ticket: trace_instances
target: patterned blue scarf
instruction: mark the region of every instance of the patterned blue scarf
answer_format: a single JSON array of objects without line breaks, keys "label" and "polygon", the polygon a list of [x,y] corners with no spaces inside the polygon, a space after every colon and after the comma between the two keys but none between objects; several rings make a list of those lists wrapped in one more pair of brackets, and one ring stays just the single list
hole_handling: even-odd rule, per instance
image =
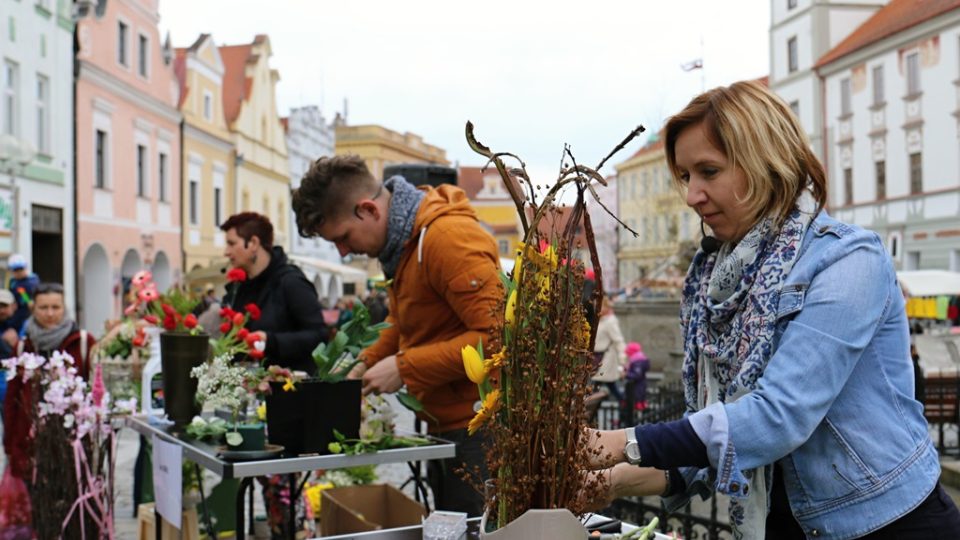
[{"label": "patterned blue scarf", "polygon": [[412,234],[416,216],[425,193],[406,181],[402,176],[394,176],[384,182],[386,189],[392,193],[388,217],[388,226],[387,239],[383,249],[378,256],[387,279],[392,279],[395,275],[404,246]]},{"label": "patterned blue scarf", "polygon": [[[779,229],[775,231],[773,218],[765,218],[752,228],[736,246],[726,242],[716,254],[708,254],[700,250],[695,256],[685,280],[681,305],[681,321],[684,345],[684,358],[682,371],[687,411],[696,411],[716,402],[731,402],[754,390],[774,351],[773,342],[780,289],[796,260],[803,237],[813,217],[815,202],[806,191],[797,201],[798,205]],[[743,472],[751,482],[750,496],[740,500],[731,498],[729,511],[736,538],[763,538],[767,506],[767,488],[772,466]]]}]

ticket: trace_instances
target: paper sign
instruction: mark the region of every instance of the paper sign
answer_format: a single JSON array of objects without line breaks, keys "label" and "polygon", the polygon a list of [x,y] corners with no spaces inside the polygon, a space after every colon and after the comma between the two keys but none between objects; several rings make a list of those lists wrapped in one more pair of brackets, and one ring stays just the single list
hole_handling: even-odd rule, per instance
[{"label": "paper sign", "polygon": [[156,503],[156,512],[177,529],[181,529],[182,503],[182,447],[176,444],[166,442],[157,436],[153,434],[153,473],[154,491]]}]

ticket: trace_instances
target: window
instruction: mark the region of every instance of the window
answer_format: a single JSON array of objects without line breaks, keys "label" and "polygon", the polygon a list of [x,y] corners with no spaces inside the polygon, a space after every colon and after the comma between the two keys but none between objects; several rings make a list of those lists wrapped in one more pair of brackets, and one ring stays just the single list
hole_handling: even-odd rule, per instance
[{"label": "window", "polygon": [[137,190],[138,197],[147,197],[147,183],[146,160],[146,146],[138,144],[136,149],[137,153],[136,159]]},{"label": "window", "polygon": [[911,194],[921,193],[923,191],[922,186],[922,154],[919,152],[910,154],[910,180]]},{"label": "window", "polygon": [[356,283],[349,282],[347,283],[343,283],[343,293],[345,296],[356,295]]},{"label": "window", "polygon": [[6,61],[4,67],[3,94],[3,132],[12,135],[18,135],[18,114],[19,110],[18,105],[18,94],[19,80],[18,65],[12,62]]},{"label": "window", "polygon": [[140,33],[138,41],[139,46],[138,49],[138,72],[143,77],[148,77],[148,73],[149,43],[148,38],[144,35]]},{"label": "window", "polygon": [[212,93],[205,91],[203,97],[203,115],[206,120],[212,121]]},{"label": "window", "polygon": [[107,185],[106,172],[107,146],[108,142],[108,136],[106,132],[100,129],[96,130],[95,145],[95,187],[101,189],[106,189]]},{"label": "window", "polygon": [[899,259],[900,234],[896,233],[891,233],[888,238],[888,250],[892,259]]},{"label": "window", "polygon": [[921,91],[920,78],[919,54],[915,52],[910,54],[906,58],[907,91],[908,96],[915,95]]},{"label": "window", "polygon": [[198,225],[199,221],[198,188],[199,190],[198,181],[192,178],[189,182],[189,214],[190,224],[194,225]]},{"label": "window", "polygon": [[799,101],[795,100],[791,102],[790,101],[789,106],[791,110],[795,116],[799,117]]},{"label": "window", "polygon": [[49,131],[49,81],[45,76],[37,75],[37,138],[36,145],[39,152],[45,154],[50,154]]},{"label": "window", "polygon": [[158,200],[162,202],[167,202],[168,171],[168,155],[165,153],[160,153],[158,157]]},{"label": "window", "polygon": [[841,97],[841,116],[846,116],[851,114],[851,82],[849,78],[845,78],[840,81]]},{"label": "window", "polygon": [[883,66],[880,65],[873,68],[872,72],[873,92],[873,104],[878,106],[884,103],[884,83]]},{"label": "window", "polygon": [[214,187],[214,225],[218,228],[222,221],[222,187]]},{"label": "window", "polygon": [[876,188],[876,199],[886,199],[886,193],[885,166],[885,161],[877,161],[875,164]]},{"label": "window", "polygon": [[798,60],[797,37],[792,37],[788,39],[787,47],[788,51],[788,73],[792,73],[798,70]]},{"label": "window", "polygon": [[509,240],[498,240],[498,248],[500,255],[509,255]]},{"label": "window", "polygon": [[845,168],[843,172],[844,174],[844,205],[853,205],[853,185],[852,168]]},{"label": "window", "polygon": [[787,10],[791,10],[797,7],[797,0],[787,0]]},{"label": "window", "polygon": [[127,24],[119,20],[118,25],[118,61],[121,65],[128,66],[128,37],[129,29]]}]

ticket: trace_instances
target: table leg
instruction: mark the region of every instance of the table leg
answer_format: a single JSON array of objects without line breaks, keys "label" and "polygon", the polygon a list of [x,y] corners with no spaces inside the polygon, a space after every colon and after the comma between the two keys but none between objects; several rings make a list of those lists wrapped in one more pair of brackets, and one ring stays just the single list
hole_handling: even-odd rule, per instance
[{"label": "table leg", "polygon": [[154,506],[155,535],[155,540],[161,540],[162,536],[162,518],[158,511],[156,510],[156,506]]},{"label": "table leg", "polygon": [[252,489],[253,477],[246,477],[241,479],[238,492],[236,496],[236,540],[245,540],[244,521],[245,517],[244,506],[244,496],[247,489]]},{"label": "table leg", "polygon": [[423,482],[423,479],[421,475],[421,462],[407,462],[412,474],[411,479],[414,483],[415,497],[419,502],[422,496],[422,501],[427,512],[430,513],[430,505],[427,493],[426,487]]}]

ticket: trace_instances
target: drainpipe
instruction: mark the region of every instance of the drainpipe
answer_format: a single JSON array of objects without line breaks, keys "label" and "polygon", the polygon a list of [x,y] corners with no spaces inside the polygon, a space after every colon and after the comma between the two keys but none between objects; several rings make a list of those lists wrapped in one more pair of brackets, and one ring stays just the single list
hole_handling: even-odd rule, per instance
[{"label": "drainpipe", "polygon": [[181,250],[181,281],[184,285],[188,285],[185,279],[187,272],[187,262],[186,243],[184,237],[186,219],[185,214],[183,178],[186,178],[185,169],[184,149],[185,127],[185,119],[182,115],[179,127],[180,132],[179,149],[179,156],[181,167],[181,176],[178,183],[179,184],[181,213],[179,225],[181,230],[179,239]]},{"label": "drainpipe", "polygon": [[82,307],[80,301],[79,289],[82,285],[80,277],[80,260],[78,233],[79,225],[78,202],[78,154],[77,150],[78,134],[77,109],[78,102],[77,97],[77,87],[80,69],[78,31],[79,22],[74,21],[73,32],[73,59],[72,100],[73,107],[72,122],[73,133],[72,156],[72,173],[73,179],[72,192],[72,201],[73,217],[71,241],[73,245],[73,256],[74,286],[73,297],[77,320],[81,320]]}]

